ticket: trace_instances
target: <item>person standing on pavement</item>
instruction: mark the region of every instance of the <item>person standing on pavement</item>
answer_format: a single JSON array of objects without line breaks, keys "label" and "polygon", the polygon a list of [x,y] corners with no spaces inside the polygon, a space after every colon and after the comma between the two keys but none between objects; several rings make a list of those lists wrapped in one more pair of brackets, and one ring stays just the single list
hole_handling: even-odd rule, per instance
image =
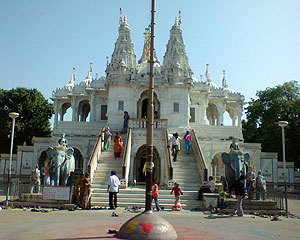
[{"label": "person standing on pavement", "polygon": [[116,209],[117,207],[117,194],[119,191],[120,182],[119,178],[116,174],[116,171],[112,170],[111,172],[111,176],[109,178],[108,183],[107,192],[109,192],[109,209]]},{"label": "person standing on pavement", "polygon": [[260,169],[258,172],[258,176],[256,178],[256,184],[255,182],[256,190],[256,200],[260,200],[262,196],[263,201],[264,200],[266,199],[266,182],[264,177],[262,176],[261,171]]},{"label": "person standing on pavement", "polygon": [[31,188],[30,192],[31,194],[35,192],[38,193],[40,193],[41,188],[40,184],[41,186],[40,176],[40,172],[38,164],[37,164],[34,170],[32,170],[31,177]]},{"label": "person standing on pavement", "polygon": [[248,170],[246,174],[246,186],[248,199],[252,199],[253,197],[254,190],[255,174],[252,169],[253,168],[249,166]]},{"label": "person standing on pavement", "polygon": [[191,142],[191,136],[189,132],[190,131],[187,131],[184,137],[186,150],[186,151],[187,156],[190,152]]},{"label": "person standing on pavement", "polygon": [[158,211],[162,210],[161,209],[158,202],[159,193],[158,192],[158,186],[155,181],[153,181],[152,190],[152,198],[154,201],[156,206],[156,210]]},{"label": "person standing on pavement", "polygon": [[239,179],[235,181],[231,187],[229,192],[231,193],[231,191],[233,188],[236,196],[237,202],[233,209],[233,213],[239,215],[237,216],[241,217],[243,216],[242,201],[245,196],[245,189],[244,184],[245,176],[243,175],[241,175]]}]

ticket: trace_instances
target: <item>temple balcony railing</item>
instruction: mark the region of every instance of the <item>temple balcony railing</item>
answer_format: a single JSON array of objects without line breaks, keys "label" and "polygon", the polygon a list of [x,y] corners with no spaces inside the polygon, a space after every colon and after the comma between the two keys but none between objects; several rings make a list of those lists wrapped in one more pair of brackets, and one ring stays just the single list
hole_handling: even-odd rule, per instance
[{"label": "temple balcony railing", "polygon": [[53,130],[53,135],[60,135],[64,133],[68,136],[97,136],[99,132],[99,129],[101,129],[106,126],[107,121],[99,122],[84,122],[64,121],[58,121],[56,124],[55,128]]},{"label": "temple balcony railing", "polygon": [[241,140],[243,140],[242,128],[238,126],[222,126],[204,125],[190,124],[190,127],[197,133],[198,139],[225,139],[223,140],[235,138]]},{"label": "temple balcony railing", "polygon": [[[133,129],[136,128],[147,128],[147,119],[143,118],[130,118],[129,121],[129,127]],[[168,127],[168,120],[166,119],[154,119],[154,128],[158,128],[165,129]]]}]

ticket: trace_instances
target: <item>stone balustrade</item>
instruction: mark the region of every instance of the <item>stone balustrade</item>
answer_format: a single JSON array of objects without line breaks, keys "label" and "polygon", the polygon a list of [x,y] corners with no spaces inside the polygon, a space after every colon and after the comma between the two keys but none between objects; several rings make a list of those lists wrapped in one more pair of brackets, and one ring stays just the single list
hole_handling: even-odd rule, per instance
[{"label": "stone balustrade", "polygon": [[[130,118],[129,123],[129,127],[132,128],[147,128],[147,119],[143,118]],[[166,119],[154,119],[154,128],[167,128],[168,122],[168,120]]]}]

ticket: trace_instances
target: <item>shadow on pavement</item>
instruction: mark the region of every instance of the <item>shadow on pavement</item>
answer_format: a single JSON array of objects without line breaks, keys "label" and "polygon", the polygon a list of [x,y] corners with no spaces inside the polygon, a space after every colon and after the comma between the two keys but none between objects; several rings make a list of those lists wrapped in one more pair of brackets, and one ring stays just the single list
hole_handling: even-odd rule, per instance
[{"label": "shadow on pavement", "polygon": [[211,215],[203,217],[206,219],[218,219],[227,218],[231,218],[234,216],[227,215],[223,216],[225,215]]},{"label": "shadow on pavement", "polygon": [[110,239],[108,238],[117,239],[113,236],[106,236],[102,237],[86,237],[70,238],[57,238],[47,239],[50,240],[79,240],[84,239],[82,240],[87,239]]}]

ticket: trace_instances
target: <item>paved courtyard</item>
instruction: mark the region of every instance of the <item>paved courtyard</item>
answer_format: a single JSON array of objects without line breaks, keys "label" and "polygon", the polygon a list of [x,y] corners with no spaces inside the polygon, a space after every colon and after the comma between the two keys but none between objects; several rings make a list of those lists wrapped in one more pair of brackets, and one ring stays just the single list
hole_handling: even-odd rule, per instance
[{"label": "paved courtyard", "polygon": [[[138,213],[127,212],[124,208],[120,208],[115,211],[120,217],[111,217],[113,210],[78,210],[74,211],[62,210],[46,212],[33,212],[29,209],[9,209],[0,211],[0,220],[1,226],[0,239],[47,239],[51,240],[66,239],[114,239],[113,234],[108,233],[109,230],[119,230],[123,223]],[[278,221],[271,221],[271,218],[263,218],[259,216],[247,215],[243,217],[224,215],[212,215],[201,212],[182,210],[181,212],[163,211],[156,213],[171,223],[175,228],[178,235],[178,239],[300,239],[300,220],[296,218],[290,218],[280,217]]]}]

